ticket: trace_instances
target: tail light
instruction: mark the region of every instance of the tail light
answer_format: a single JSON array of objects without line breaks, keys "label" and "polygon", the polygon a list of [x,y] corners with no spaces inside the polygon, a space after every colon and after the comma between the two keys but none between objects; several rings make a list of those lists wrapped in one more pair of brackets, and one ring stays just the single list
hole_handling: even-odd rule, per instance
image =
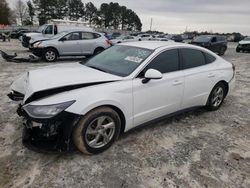
[{"label": "tail light", "polygon": [[107,44],[112,45],[114,44],[109,40],[106,40]]}]

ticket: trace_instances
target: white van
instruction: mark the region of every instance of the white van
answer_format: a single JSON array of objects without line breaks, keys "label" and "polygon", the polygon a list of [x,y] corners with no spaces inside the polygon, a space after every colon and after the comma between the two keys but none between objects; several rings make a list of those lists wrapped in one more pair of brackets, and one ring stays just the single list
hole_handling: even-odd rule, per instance
[{"label": "white van", "polygon": [[21,40],[23,47],[28,48],[30,48],[35,42],[44,40],[48,39],[61,32],[64,31],[71,29],[79,29],[87,31],[94,31],[94,29],[87,26],[88,25],[84,22],[73,21],[61,20],[52,20],[47,24],[45,24],[39,27],[37,31],[38,32],[33,32],[24,34],[21,39]]}]

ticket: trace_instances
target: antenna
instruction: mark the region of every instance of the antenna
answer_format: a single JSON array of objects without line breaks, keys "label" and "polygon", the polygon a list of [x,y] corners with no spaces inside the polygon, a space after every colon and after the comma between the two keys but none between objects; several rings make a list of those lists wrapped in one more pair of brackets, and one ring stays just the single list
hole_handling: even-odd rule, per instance
[{"label": "antenna", "polygon": [[151,17],[150,26],[150,32],[152,29],[153,19]]}]

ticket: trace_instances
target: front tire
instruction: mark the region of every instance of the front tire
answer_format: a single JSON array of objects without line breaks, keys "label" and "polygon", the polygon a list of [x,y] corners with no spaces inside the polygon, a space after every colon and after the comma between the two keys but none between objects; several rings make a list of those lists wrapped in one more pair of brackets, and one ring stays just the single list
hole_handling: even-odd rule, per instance
[{"label": "front tire", "polygon": [[82,153],[89,154],[97,154],[102,152],[108,149],[114,142],[118,137],[121,127],[121,121],[119,116],[117,112],[112,109],[108,107],[101,107],[91,111],[84,116],[79,122],[75,128],[73,132],[73,140],[75,145]]},{"label": "front tire", "polygon": [[225,98],[226,94],[226,88],[224,84],[220,82],[221,83],[216,84],[212,90],[209,96],[206,107],[209,111],[214,111],[219,109],[223,102]]},{"label": "front tire", "polygon": [[43,57],[45,61],[50,62],[55,62],[57,60],[58,56],[58,54],[56,50],[52,48],[47,48],[44,53]]}]

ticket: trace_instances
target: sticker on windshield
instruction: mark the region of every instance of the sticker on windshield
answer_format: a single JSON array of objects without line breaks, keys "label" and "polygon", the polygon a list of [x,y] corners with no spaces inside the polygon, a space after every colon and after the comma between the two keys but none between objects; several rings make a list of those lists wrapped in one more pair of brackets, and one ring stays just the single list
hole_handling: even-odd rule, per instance
[{"label": "sticker on windshield", "polygon": [[141,63],[143,59],[139,58],[140,57],[127,56],[125,59],[125,60],[137,63]]}]

